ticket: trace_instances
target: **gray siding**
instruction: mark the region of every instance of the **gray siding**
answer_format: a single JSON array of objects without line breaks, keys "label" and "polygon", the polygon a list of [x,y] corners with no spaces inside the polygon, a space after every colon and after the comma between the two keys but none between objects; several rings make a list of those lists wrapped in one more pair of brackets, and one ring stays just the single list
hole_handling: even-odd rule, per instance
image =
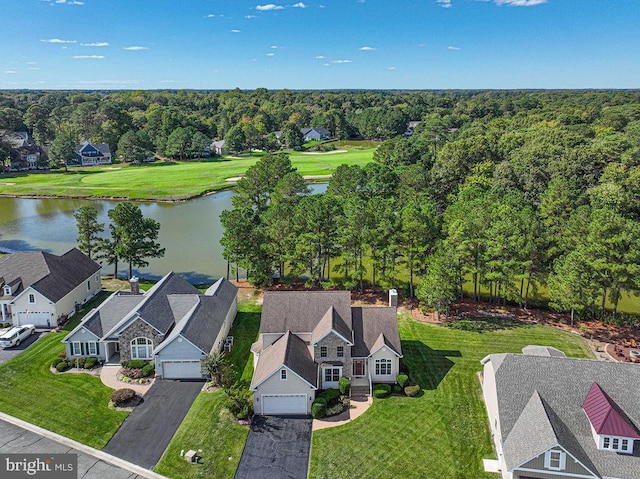
[{"label": "gray siding", "polygon": [[256,414],[262,414],[261,403],[258,398],[264,394],[307,394],[307,414],[310,414],[312,401],[315,397],[315,391],[307,382],[302,380],[297,375],[287,368],[287,380],[280,380],[280,367],[274,374],[263,382],[254,392],[254,410]]},{"label": "gray siding", "polygon": [[[548,475],[548,477],[559,478],[558,473],[567,472],[565,473],[582,475],[588,477],[595,477],[571,456],[567,453],[566,460],[566,466],[564,471],[549,471],[557,473]],[[544,453],[529,461],[521,466],[517,469],[532,469],[538,471],[545,471],[544,462],[545,455]],[[546,479],[547,476],[543,477],[538,472],[534,473],[528,472],[519,473],[521,477],[540,477],[540,479]],[[514,478],[518,476],[514,473]]]},{"label": "gray siding", "polygon": [[164,373],[162,362],[164,361],[185,360],[200,360],[204,355],[202,351],[187,340],[178,335],[155,356],[156,366],[156,374],[163,377]]}]

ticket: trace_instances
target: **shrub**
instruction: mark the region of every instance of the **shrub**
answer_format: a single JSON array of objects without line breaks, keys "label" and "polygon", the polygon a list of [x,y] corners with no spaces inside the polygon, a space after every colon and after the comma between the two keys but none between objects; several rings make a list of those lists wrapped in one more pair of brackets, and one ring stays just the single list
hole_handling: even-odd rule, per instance
[{"label": "shrub", "polygon": [[316,402],[321,402],[326,405],[327,403],[327,402],[326,398],[322,397],[323,396],[319,396],[314,400],[314,404]]},{"label": "shrub", "polygon": [[63,360],[56,365],[56,369],[58,372],[62,372],[67,370],[70,366],[68,362],[64,360]]},{"label": "shrub", "polygon": [[350,379],[344,376],[339,378],[338,385],[339,390],[342,395],[348,395],[350,390],[351,384],[351,383]]},{"label": "shrub", "polygon": [[113,391],[111,395],[111,400],[115,406],[120,406],[125,404],[129,401],[135,397],[135,390],[128,388],[124,388]]},{"label": "shrub", "polygon": [[350,407],[351,403],[350,402],[350,397],[346,395],[344,395],[340,397],[340,403],[345,407]]},{"label": "shrub", "polygon": [[331,405],[333,403],[338,399],[340,395],[340,391],[334,388],[329,388],[320,393],[319,397],[323,397],[326,401],[327,405]]},{"label": "shrub", "polygon": [[66,352],[62,352],[58,354],[58,358],[66,359],[67,357],[67,356]]},{"label": "shrub", "polygon": [[391,386],[388,384],[376,384],[373,388],[373,396],[377,398],[384,398],[390,395],[391,393]]},{"label": "shrub", "polygon": [[393,388],[393,393],[396,394],[402,394],[403,392],[403,388],[399,385],[394,385]]},{"label": "shrub", "polygon": [[235,386],[226,390],[228,397],[226,401],[226,407],[238,420],[247,419],[253,415],[253,394],[243,383],[239,383]]},{"label": "shrub", "polygon": [[64,362],[64,359],[60,358],[56,358],[51,364],[52,369],[53,368],[56,368],[59,363]]},{"label": "shrub", "polygon": [[322,418],[326,416],[327,412],[327,408],[326,403],[322,401],[318,401],[319,398],[313,402],[311,409],[311,414],[313,418]]},{"label": "shrub", "polygon": [[342,403],[339,402],[335,405],[327,408],[326,412],[326,416],[333,416],[341,413],[344,409],[344,407]]},{"label": "shrub", "polygon": [[154,371],[154,367],[153,364],[147,364],[140,371],[143,378],[149,377],[149,376],[153,375]]},{"label": "shrub", "polygon": [[147,365],[147,361],[138,359],[133,359],[135,360],[131,360],[127,363],[126,367],[130,369],[140,369]]},{"label": "shrub", "polygon": [[421,389],[420,385],[412,385],[404,388],[404,391],[406,395],[410,397],[414,397],[418,395],[420,393]]},{"label": "shrub", "polygon": [[409,378],[407,374],[402,373],[397,376],[396,381],[401,388],[405,388],[409,383]]},{"label": "shrub", "polygon": [[92,369],[98,363],[98,359],[95,357],[90,357],[88,358],[87,358],[84,364],[84,368],[87,369]]},{"label": "shrub", "polygon": [[73,367],[77,367],[79,369],[85,368],[84,367],[86,361],[86,358],[83,357],[73,358],[72,363]]}]

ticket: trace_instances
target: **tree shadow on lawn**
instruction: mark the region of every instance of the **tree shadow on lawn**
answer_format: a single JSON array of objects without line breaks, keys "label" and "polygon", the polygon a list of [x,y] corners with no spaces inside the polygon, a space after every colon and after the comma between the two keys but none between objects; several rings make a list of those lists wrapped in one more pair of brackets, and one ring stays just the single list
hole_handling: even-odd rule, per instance
[{"label": "tree shadow on lawn", "polygon": [[524,328],[533,326],[532,324],[514,319],[508,318],[474,317],[475,318],[463,319],[444,324],[447,328],[470,332],[482,333],[489,332],[493,332],[506,329]]},{"label": "tree shadow on lawn", "polygon": [[461,351],[455,350],[435,350],[429,347],[420,341],[414,340],[402,341],[403,357],[403,364],[408,368],[410,377],[413,382],[418,384],[424,389],[435,390],[455,364],[449,357],[462,357]]}]

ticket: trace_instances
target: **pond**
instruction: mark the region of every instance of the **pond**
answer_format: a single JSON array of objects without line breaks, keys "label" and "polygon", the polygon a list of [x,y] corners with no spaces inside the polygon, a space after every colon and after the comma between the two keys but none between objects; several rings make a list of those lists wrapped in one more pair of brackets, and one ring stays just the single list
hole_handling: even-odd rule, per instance
[{"label": "pond", "polygon": [[[166,250],[164,258],[150,259],[150,266],[134,271],[142,277],[157,279],[172,271],[180,274],[193,283],[205,283],[226,275],[227,267],[226,261],[222,256],[220,241],[223,231],[219,218],[222,211],[231,208],[232,191],[225,191],[182,203],[138,203],[144,216],[153,218],[161,224],[159,242]],[[11,251],[41,250],[57,254],[61,254],[76,246],[77,230],[74,212],[83,205],[93,205],[98,211],[100,223],[105,223],[105,231],[108,232],[109,219],[107,213],[117,205],[117,201],[66,199],[37,199],[0,197],[0,249]],[[323,192],[326,188],[325,184],[310,186],[314,193]],[[103,274],[113,274],[113,266],[104,265]],[[119,264],[119,275],[126,275],[127,265]]]}]

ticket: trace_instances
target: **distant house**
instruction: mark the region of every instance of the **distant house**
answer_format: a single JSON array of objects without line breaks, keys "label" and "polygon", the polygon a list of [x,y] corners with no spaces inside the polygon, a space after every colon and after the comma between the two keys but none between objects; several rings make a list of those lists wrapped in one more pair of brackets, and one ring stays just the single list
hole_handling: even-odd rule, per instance
[{"label": "distant house", "polygon": [[68,166],[87,166],[103,164],[110,164],[112,161],[109,144],[93,144],[90,142],[84,142],[77,146],[75,152],[75,160],[68,162]]},{"label": "distant house", "polygon": [[130,291],[116,292],[98,307],[89,312],[78,326],[63,339],[68,357],[93,356],[105,361],[128,361],[132,359],[155,360],[156,376],[177,379],[198,379],[202,377],[201,359],[215,349],[221,350],[237,313],[237,288],[223,278],[210,287],[204,294],[175,273],[169,273],[146,292],[141,292],[136,278],[132,279]]},{"label": "distant house", "polygon": [[640,366],[636,364],[568,358],[557,349],[537,346],[522,349],[525,354],[492,354],[483,359],[483,393],[493,440],[498,456],[497,461],[485,461],[486,469],[500,472],[503,479],[568,479],[572,478],[595,479],[615,478],[620,479],[640,478],[640,403],[637,386],[640,382]]},{"label": "distant house", "polygon": [[254,409],[257,414],[267,415],[272,414],[309,414],[316,390],[338,387],[338,380],[343,376],[350,378],[353,387],[363,387],[370,391],[372,383],[394,383],[399,372],[402,349],[398,331],[395,290],[390,295],[390,307],[355,307],[351,305],[350,291],[266,291],[264,296],[258,341],[250,347],[254,355],[254,372],[250,387],[254,394]]},{"label": "distant house", "polygon": [[409,121],[406,129],[402,136],[406,138],[409,138],[413,136],[415,128],[419,125],[420,121]]},{"label": "distant house", "polygon": [[32,170],[37,169],[40,157],[45,154],[41,147],[30,142],[28,132],[22,131],[17,132],[6,130],[0,130],[0,137],[2,141],[10,145],[13,152],[11,156],[9,168],[11,171]]},{"label": "distant house", "polygon": [[304,138],[304,141],[312,141],[314,140],[319,141],[331,138],[330,132],[326,128],[317,127],[315,128],[303,128],[300,130]]},{"label": "distant house", "polygon": [[211,144],[210,149],[212,154],[219,156],[221,156],[228,153],[228,152],[225,148],[225,141],[224,139],[222,140],[214,140]]},{"label": "distant house", "polygon": [[82,305],[101,290],[100,265],[75,248],[60,256],[44,252],[17,252],[0,259],[0,305],[1,321],[11,323],[15,326],[23,324],[33,324],[37,327],[57,327],[59,318],[74,314],[78,305]]}]

